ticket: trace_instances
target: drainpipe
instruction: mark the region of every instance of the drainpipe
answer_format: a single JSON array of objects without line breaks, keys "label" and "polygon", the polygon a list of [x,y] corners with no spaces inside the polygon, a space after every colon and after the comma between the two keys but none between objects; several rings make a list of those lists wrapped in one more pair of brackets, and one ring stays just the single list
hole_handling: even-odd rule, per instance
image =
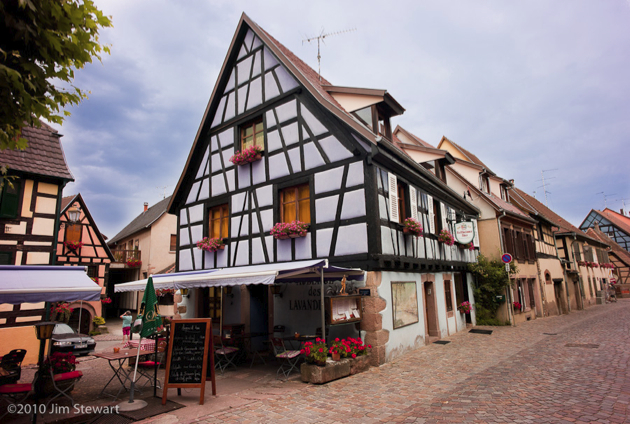
[{"label": "drainpipe", "polygon": [[[578,271],[578,289],[579,293],[578,294],[581,300],[583,305],[582,309],[584,309],[584,305],[585,295],[584,290],[582,286],[582,280],[580,276],[580,273]],[[575,232],[574,234],[573,232],[573,241],[571,242],[571,246],[572,262],[574,266],[575,269],[578,270],[577,264],[576,262],[573,248],[573,244],[577,241]],[[576,306],[579,311],[579,304],[577,304],[577,297],[576,299]]]},{"label": "drainpipe", "polygon": [[[538,277],[539,277],[539,289],[541,297],[541,317],[545,317],[544,310],[544,304],[546,297],[544,291],[544,284],[545,284],[540,265],[540,262],[536,256],[536,240],[533,240],[535,248],[534,251],[535,257],[534,259],[536,264]],[[532,225],[532,237],[536,229],[535,225]],[[544,235],[542,233],[538,236],[543,238],[542,241],[544,244]],[[554,239],[555,241],[555,236]]]},{"label": "drainpipe", "polygon": [[[509,285],[506,289],[506,298],[508,313],[508,317],[512,326],[516,326],[515,325],[513,314],[513,305],[511,299]],[[498,227],[501,249],[502,252],[505,252],[504,241],[502,235],[501,222],[501,218],[505,217],[506,214],[504,210],[502,210],[502,215],[497,218]],[[508,281],[509,279],[509,272],[508,274]]]}]

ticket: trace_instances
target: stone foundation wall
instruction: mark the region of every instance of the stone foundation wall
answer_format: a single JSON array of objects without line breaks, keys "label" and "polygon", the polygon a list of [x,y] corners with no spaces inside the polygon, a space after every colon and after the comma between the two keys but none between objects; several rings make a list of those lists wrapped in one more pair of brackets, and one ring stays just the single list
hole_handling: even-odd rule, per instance
[{"label": "stone foundation wall", "polygon": [[386,308],[386,300],[379,296],[378,291],[382,281],[382,276],[381,272],[375,271],[367,272],[365,288],[371,289],[370,296],[363,299],[364,312],[360,327],[361,330],[366,332],[364,339],[365,344],[373,345],[369,356],[370,366],[380,366],[386,362],[386,345],[389,340],[389,331],[383,329],[381,312]]}]

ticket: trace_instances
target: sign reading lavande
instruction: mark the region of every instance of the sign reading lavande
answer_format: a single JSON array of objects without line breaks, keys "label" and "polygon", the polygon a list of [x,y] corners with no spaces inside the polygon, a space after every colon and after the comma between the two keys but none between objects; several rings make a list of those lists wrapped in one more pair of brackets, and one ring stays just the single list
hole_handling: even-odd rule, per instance
[{"label": "sign reading lavande", "polygon": [[[214,352],[211,334],[211,318],[205,319],[187,319],[173,320],[171,324],[171,339],[169,344],[167,364],[165,374],[165,382],[163,390],[162,402],[163,406],[167,399],[168,388],[200,388],[200,405],[204,405],[204,395],[206,379],[206,370],[209,351]],[[213,395],[216,395],[216,385],[214,367],[214,355],[211,354],[210,359],[212,390]]]},{"label": "sign reading lavande", "polygon": [[458,243],[464,244],[472,242],[474,238],[474,231],[475,231],[473,222],[467,221],[463,221],[465,222],[460,222],[455,224],[455,237]]}]

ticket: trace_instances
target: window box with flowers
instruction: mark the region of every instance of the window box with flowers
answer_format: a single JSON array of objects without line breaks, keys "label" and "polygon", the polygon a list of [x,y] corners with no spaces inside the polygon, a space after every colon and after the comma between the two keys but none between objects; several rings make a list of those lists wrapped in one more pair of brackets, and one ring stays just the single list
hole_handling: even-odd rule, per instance
[{"label": "window box with flowers", "polygon": [[592,262],[591,265],[591,267],[595,268],[599,268],[599,264],[595,262]]},{"label": "window box with flowers", "polygon": [[84,244],[83,242],[77,241],[64,241],[63,244],[69,249],[74,251],[81,248]]},{"label": "window box with flowers", "polygon": [[[326,348],[326,343],[321,339],[316,339],[316,344],[306,342],[302,350],[305,356],[306,362],[301,365],[301,373],[302,381],[317,384],[325,383],[340,378],[366,371],[370,367],[368,353],[372,346],[363,344],[365,343],[359,338],[353,338],[349,337],[345,339],[336,338],[331,344],[330,348]],[[333,356],[332,360],[325,361],[323,366],[313,363],[309,363],[309,356],[313,355],[313,346],[319,346],[315,351],[316,355],[322,356],[326,349]]]},{"label": "window box with flowers", "polygon": [[276,239],[285,239],[292,238],[305,237],[310,224],[299,221],[293,221],[289,223],[278,223],[272,228],[270,234]]},{"label": "window box with flowers", "polygon": [[587,262],[583,261],[579,261],[577,262],[578,266],[587,266]]},{"label": "window box with flowers", "polygon": [[224,250],[226,245],[226,238],[214,238],[206,237],[196,243],[197,248],[210,252],[215,252],[219,250]]},{"label": "window box with flowers", "polygon": [[458,243],[458,246],[460,249],[467,250],[471,251],[475,249],[473,242],[469,242],[471,243],[464,243],[466,244]]},{"label": "window box with flowers", "polygon": [[238,152],[229,159],[233,164],[238,166],[243,165],[254,162],[261,159],[263,150],[262,146],[258,145],[252,145],[251,147],[245,148],[242,151]]},{"label": "window box with flowers", "polygon": [[513,301],[513,305],[515,312],[521,312],[522,306],[519,301],[515,301],[514,303]]},{"label": "window box with flowers", "polygon": [[69,303],[59,302],[52,305],[51,308],[52,317],[53,321],[63,322],[67,324],[73,311],[73,308],[70,308]]},{"label": "window box with flowers", "polygon": [[112,303],[112,299],[108,297],[104,297],[106,298],[101,298],[101,303],[104,304],[110,304]]},{"label": "window box with flowers", "polygon": [[421,224],[416,219],[412,218],[406,218],[403,223],[403,232],[406,234],[410,234],[417,237],[421,237],[423,233],[423,229]]},{"label": "window box with flowers", "polygon": [[449,246],[453,246],[455,241],[454,236],[448,230],[444,229],[442,230],[441,230],[438,236],[438,241],[445,244]]},{"label": "window box with flowers", "polygon": [[133,259],[128,259],[126,262],[127,266],[132,267],[139,267],[142,263],[142,261],[141,260]]}]

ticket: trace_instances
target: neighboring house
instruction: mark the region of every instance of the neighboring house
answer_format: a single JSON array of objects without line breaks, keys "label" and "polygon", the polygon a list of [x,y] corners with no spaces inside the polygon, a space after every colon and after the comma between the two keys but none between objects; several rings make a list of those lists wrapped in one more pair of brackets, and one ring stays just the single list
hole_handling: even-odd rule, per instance
[{"label": "neighboring house", "polygon": [[[453,230],[454,223],[478,217],[478,210],[393,144],[390,119],[405,111],[387,91],[333,86],[243,14],[169,207],[178,218],[177,271],[235,268],[258,264],[268,264],[326,258],[332,265],[365,270],[371,295],[365,298],[359,334],[355,325],[331,328],[330,337],[361,334],[374,347],[373,364],[381,364],[405,352],[466,328],[466,316],[457,311],[457,304],[472,299],[471,277],[466,265],[476,260],[477,251],[439,244],[437,234],[443,229]],[[188,316],[221,318],[226,322],[242,322],[247,332],[261,321],[271,333],[274,324],[285,325],[287,333],[313,334],[320,320],[319,287],[308,284],[288,284],[283,297],[273,296],[266,286],[254,285],[223,289],[215,286],[191,290],[187,297]],[[305,238],[276,239],[269,233],[274,224],[299,220],[310,225]],[[255,162],[237,166],[230,162],[232,155],[252,145],[260,146],[263,156]],[[213,252],[202,251],[194,244],[203,237],[226,238],[226,249]],[[403,233],[403,220],[411,216],[424,224],[424,238]]]},{"label": "neighboring house", "polygon": [[[498,319],[517,323],[543,316],[543,308],[540,290],[540,280],[536,260],[536,252],[534,242],[534,228],[537,222],[509,202],[512,183],[499,177],[486,166],[479,158],[446,137],[442,137],[437,149],[428,150],[422,158],[431,161],[433,156],[443,152],[444,157],[433,159],[432,169],[455,191],[481,211],[481,215],[474,225],[478,225],[480,252],[489,258],[499,259],[503,253],[510,253],[513,258],[512,266],[517,266],[518,274],[512,275],[513,281],[512,288],[506,291],[506,302],[502,304],[497,313]],[[417,147],[409,146],[409,142],[420,139],[401,128],[395,133],[403,143],[401,148],[420,159]],[[424,142],[426,151],[428,143]]]},{"label": "neighboring house", "polygon": [[[23,151],[7,150],[0,151],[0,165],[8,166],[8,178],[0,192],[0,265],[55,265],[55,236],[58,232],[63,187],[74,179],[67,165],[60,140],[61,136],[53,129],[42,122],[40,127],[25,127],[21,133],[28,141],[28,147]],[[34,338],[33,323],[41,320],[45,313],[43,303],[14,305],[2,304],[0,310],[0,355],[16,348],[27,348],[26,364],[37,359],[38,341]]]},{"label": "neighboring house", "polygon": [[615,266],[610,271],[612,275],[610,277],[613,284],[630,284],[630,254],[600,229],[598,224],[596,222],[594,228],[589,228],[586,232],[587,235],[598,239],[602,242],[607,244],[611,247],[607,250],[609,261]]},{"label": "neighboring house", "polygon": [[[142,293],[126,293],[114,294],[114,284],[144,279],[153,274],[163,274],[174,268],[176,248],[177,218],[173,215],[166,213],[171,198],[170,196],[150,207],[145,202],[143,212],[139,215],[126,226],[107,243],[114,256],[114,262],[110,265],[109,282],[107,289],[107,296],[113,300],[109,311],[116,316],[121,315],[116,311],[125,310],[137,310],[142,297]],[[160,299],[169,303],[160,307],[161,314],[171,317],[174,313],[171,295],[166,299]]]},{"label": "neighboring house", "polygon": [[584,233],[537,200],[521,190],[515,189],[516,196],[511,196],[514,202],[525,210],[536,211],[534,216],[541,221],[545,221],[553,225],[552,229],[555,240],[557,254],[563,268],[564,280],[554,276],[553,269],[545,268],[544,296],[547,312],[554,314],[554,309],[559,313],[565,313],[601,302],[602,298],[600,292],[610,279],[608,269],[599,266],[609,262],[606,250],[609,245]]},{"label": "neighboring house", "polygon": [[[105,297],[110,263],[115,260],[106,242],[106,238],[101,234],[80,193],[79,194],[62,198],[62,208],[60,216],[60,223],[56,246],[57,264],[68,266],[86,266],[88,275],[102,288],[102,297]],[[102,304],[100,300],[96,302],[75,302],[70,305],[73,309],[69,324],[73,328],[78,329],[80,320],[80,332],[87,334],[91,328],[92,319],[96,316],[102,316]]]},{"label": "neighboring house", "polygon": [[630,252],[630,217],[623,214],[623,210],[618,213],[607,208],[606,207],[603,211],[592,209],[579,227],[582,231],[586,231],[589,228],[593,228],[597,222],[601,231],[627,251]]}]

